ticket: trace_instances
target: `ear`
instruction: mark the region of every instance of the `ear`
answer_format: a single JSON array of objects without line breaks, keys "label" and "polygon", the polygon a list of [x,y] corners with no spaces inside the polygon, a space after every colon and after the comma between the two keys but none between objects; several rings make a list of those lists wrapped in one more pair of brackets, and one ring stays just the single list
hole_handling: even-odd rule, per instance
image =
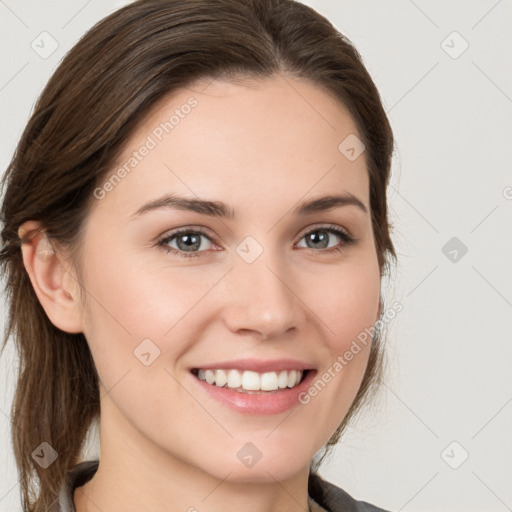
[{"label": "ear", "polygon": [[41,227],[41,223],[34,221],[27,221],[19,227],[18,234],[22,242],[21,247],[23,262],[37,296],[50,321],[61,330],[71,333],[83,332],[81,313],[78,291],[78,284],[75,278],[59,256]]}]

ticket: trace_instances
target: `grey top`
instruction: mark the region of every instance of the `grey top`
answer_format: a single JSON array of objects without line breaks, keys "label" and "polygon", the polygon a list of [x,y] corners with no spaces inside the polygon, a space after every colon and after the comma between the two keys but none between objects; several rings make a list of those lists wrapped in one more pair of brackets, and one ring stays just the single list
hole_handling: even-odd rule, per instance
[{"label": "grey top", "polygon": [[[318,474],[310,473],[308,484],[309,505],[312,512],[390,512],[363,501],[357,501],[344,490],[322,479]],[[77,464],[69,470],[66,481],[62,484],[58,498],[54,503],[49,512],[76,512],[73,499],[75,489],[83,485],[92,478],[98,468],[99,460],[88,460]]]}]

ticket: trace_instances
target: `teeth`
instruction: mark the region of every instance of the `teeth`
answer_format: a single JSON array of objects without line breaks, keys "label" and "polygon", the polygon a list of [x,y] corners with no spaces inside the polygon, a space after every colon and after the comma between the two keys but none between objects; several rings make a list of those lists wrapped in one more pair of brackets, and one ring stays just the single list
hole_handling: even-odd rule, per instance
[{"label": "teeth", "polygon": [[223,370],[217,370],[214,375],[215,378],[215,382],[216,386],[221,387],[225,385],[227,383],[228,379],[226,372]]},{"label": "teeth", "polygon": [[242,388],[246,390],[256,391],[261,389],[261,382],[259,374],[255,372],[251,371],[244,371],[242,375]]},{"label": "teeth", "polygon": [[275,391],[279,389],[289,388],[293,388],[301,381],[303,374],[303,370],[293,370],[287,371],[259,373],[252,371],[246,371],[242,372],[233,369],[229,370],[218,369],[216,370],[206,370],[200,369],[197,375],[199,379],[205,381],[209,384],[213,384],[219,387],[226,387],[234,389],[242,389],[248,391]]},{"label": "teeth", "polygon": [[260,381],[261,385],[261,390],[266,391],[272,391],[277,389],[278,387],[278,378],[276,372],[269,372],[261,375]]},{"label": "teeth", "polygon": [[205,373],[205,379],[208,384],[213,384],[215,381],[215,375],[214,371],[210,370],[206,370]]},{"label": "teeth", "polygon": [[287,386],[290,388],[294,387],[296,385],[297,381],[297,373],[295,370],[291,370],[288,375],[288,381]]},{"label": "teeth", "polygon": [[228,374],[227,387],[232,388],[237,388],[241,386],[242,384],[242,377],[240,373],[236,370],[229,370]]},{"label": "teeth", "polygon": [[278,378],[278,384],[279,388],[286,388],[288,383],[288,372],[284,371],[281,371]]}]

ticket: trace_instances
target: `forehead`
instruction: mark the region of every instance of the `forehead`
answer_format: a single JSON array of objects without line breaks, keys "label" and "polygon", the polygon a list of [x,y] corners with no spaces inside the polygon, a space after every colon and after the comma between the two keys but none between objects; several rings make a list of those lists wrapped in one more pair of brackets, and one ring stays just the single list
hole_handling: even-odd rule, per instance
[{"label": "forehead", "polygon": [[346,191],[357,196],[368,206],[368,179],[364,152],[356,159],[349,159],[339,148],[348,137],[360,137],[354,121],[346,108],[323,89],[309,81],[279,75],[271,78],[246,80],[234,83],[222,80],[202,80],[172,93],[155,105],[133,133],[112,169],[104,178],[112,184],[98,207],[116,215],[129,215],[144,202],[166,192],[229,202],[236,211],[271,204],[291,206],[304,197]]}]

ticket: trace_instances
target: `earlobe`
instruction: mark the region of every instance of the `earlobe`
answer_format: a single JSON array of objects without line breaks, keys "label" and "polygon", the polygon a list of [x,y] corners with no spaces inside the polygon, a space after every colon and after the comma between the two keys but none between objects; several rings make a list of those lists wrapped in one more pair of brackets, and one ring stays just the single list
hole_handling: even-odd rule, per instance
[{"label": "earlobe", "polygon": [[23,262],[32,284],[34,290],[44,310],[52,323],[61,330],[71,333],[83,332],[79,299],[76,281],[52,245],[50,240],[41,228],[40,222],[28,221],[19,227],[18,234],[21,241],[21,247]]}]

